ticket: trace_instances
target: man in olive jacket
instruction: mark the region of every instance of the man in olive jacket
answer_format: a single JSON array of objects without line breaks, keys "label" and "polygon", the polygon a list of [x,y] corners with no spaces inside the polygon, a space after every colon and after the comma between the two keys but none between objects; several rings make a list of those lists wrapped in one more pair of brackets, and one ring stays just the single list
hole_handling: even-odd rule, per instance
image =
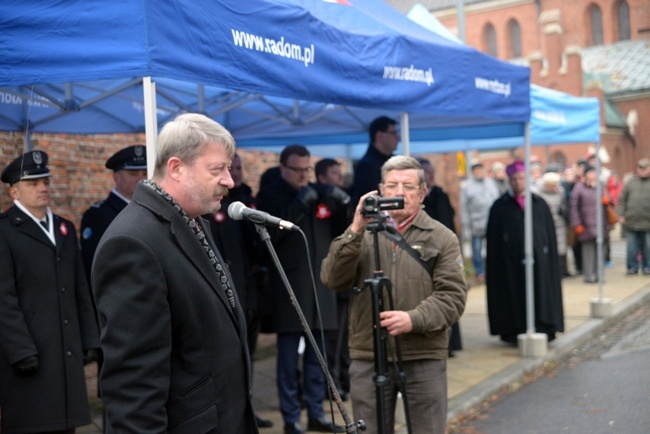
[{"label": "man in olive jacket", "polygon": [[[382,166],[381,194],[386,197],[404,197],[404,209],[388,211],[389,224],[393,225],[433,271],[432,276],[426,268],[405,250],[383,236],[378,236],[380,265],[385,277],[391,279],[395,310],[385,310],[380,313],[381,325],[392,336],[399,336],[413,431],[419,433],[445,433],[447,402],[446,358],[448,341],[447,329],[460,318],[466,302],[466,286],[463,263],[457,236],[443,225],[429,217],[420,205],[426,194],[426,187],[423,170],[414,158],[395,155]],[[350,353],[352,360],[350,368],[352,405],[355,419],[364,419],[368,428],[367,433],[377,432],[377,413],[375,396],[373,328],[371,291],[364,290],[351,296],[350,305]],[[377,191],[373,191],[361,197],[351,226],[331,243],[329,253],[322,263],[321,278],[327,286],[339,291],[352,287],[364,287],[364,279],[371,278],[375,269],[375,260],[373,235],[364,230],[371,219],[361,213],[363,201]],[[389,383],[386,389],[386,418],[384,423],[389,433],[393,432],[398,377],[390,365]],[[388,360],[394,360],[394,342],[390,342]],[[384,306],[390,306],[384,293]]]}]

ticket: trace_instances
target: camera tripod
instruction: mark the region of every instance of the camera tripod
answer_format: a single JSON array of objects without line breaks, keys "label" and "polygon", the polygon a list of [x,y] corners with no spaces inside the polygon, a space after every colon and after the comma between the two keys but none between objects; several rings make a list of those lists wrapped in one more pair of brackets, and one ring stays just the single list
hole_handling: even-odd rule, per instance
[{"label": "camera tripod", "polygon": [[[364,279],[364,288],[355,288],[356,293],[360,293],[366,288],[370,289],[372,300],[374,358],[375,373],[373,377],[376,393],[377,425],[379,434],[385,434],[386,408],[384,390],[390,383],[390,375],[388,369],[388,354],[387,350],[388,340],[388,332],[380,326],[380,314],[384,309],[383,295],[386,291],[390,309],[394,310],[392,295],[392,284],[389,278],[385,277],[380,265],[378,233],[386,230],[386,216],[379,214],[373,214],[368,216],[377,219],[367,225],[365,229],[372,233],[375,262],[375,270],[372,278]],[[399,376],[397,384],[403,398],[404,410],[408,433],[412,433],[406,386],[406,374],[402,371],[401,360],[401,354],[398,336],[395,336],[395,370]]]}]

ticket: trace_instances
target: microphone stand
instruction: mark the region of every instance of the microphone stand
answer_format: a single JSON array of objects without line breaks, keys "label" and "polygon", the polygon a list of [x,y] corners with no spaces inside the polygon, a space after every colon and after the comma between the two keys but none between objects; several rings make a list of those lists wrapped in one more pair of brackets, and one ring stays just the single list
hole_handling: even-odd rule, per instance
[{"label": "microphone stand", "polygon": [[291,302],[298,315],[301,326],[310,344],[314,351],[321,369],[326,378],[327,383],[345,423],[346,433],[357,434],[358,430],[365,431],[366,426],[364,421],[360,420],[355,424],[350,417],[348,412],[344,405],[338,390],[328,369],[325,361],[318,347],[311,331],[307,323],[303,313],[275,251],[270,240],[270,236],[265,226],[255,223],[256,231],[267,248],[286,288]]}]

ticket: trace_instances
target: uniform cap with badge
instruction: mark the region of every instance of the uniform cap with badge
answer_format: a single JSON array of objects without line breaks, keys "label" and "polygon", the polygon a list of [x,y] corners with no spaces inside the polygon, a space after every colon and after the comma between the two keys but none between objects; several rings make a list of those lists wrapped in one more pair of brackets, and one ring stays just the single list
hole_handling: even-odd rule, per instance
[{"label": "uniform cap with badge", "polygon": [[35,179],[47,177],[51,176],[49,169],[47,168],[48,156],[44,151],[30,151],[17,158],[7,165],[0,176],[0,180],[5,183],[12,185],[22,180]]},{"label": "uniform cap with badge", "polygon": [[115,171],[122,170],[147,170],[146,149],[144,145],[134,145],[123,149],[117,152],[108,159],[105,165],[108,169]]}]

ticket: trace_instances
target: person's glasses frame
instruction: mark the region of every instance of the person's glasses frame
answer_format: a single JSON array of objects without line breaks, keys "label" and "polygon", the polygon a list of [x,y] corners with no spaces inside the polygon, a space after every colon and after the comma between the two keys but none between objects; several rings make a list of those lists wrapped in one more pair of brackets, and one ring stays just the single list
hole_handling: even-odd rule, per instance
[{"label": "person's glasses frame", "polygon": [[393,192],[397,191],[400,186],[404,192],[410,193],[416,191],[420,188],[420,186],[413,184],[392,183],[388,183],[386,184],[382,184],[383,188],[388,192],[392,191]]}]

